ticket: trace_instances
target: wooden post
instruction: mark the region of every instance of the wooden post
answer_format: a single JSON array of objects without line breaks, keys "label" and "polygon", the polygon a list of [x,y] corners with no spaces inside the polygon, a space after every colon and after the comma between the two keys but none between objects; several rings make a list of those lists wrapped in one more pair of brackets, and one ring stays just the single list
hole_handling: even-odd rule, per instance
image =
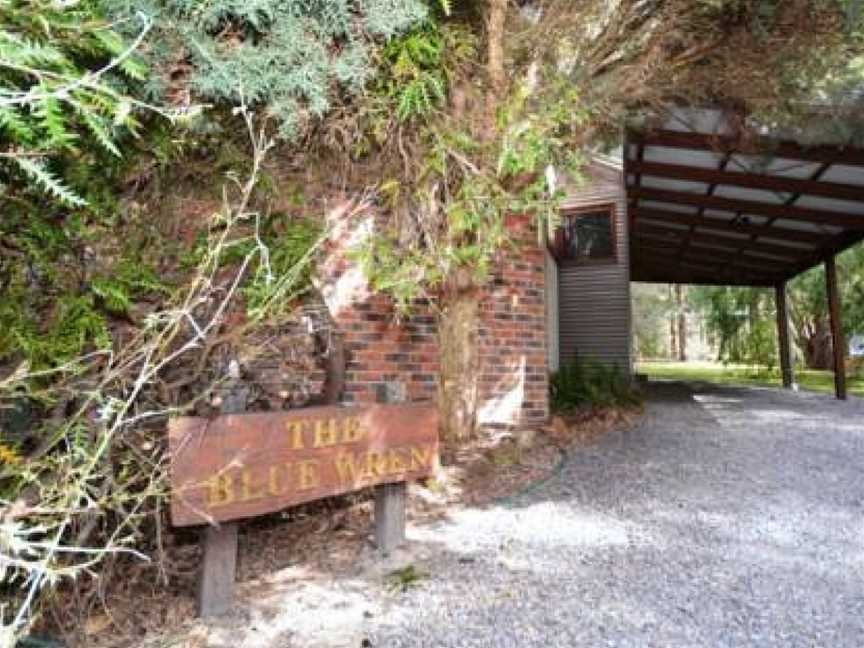
[{"label": "wooden post", "polygon": [[380,485],[375,487],[375,533],[376,545],[381,552],[386,555],[406,541],[406,520],[407,486],[405,482]]},{"label": "wooden post", "polygon": [[775,286],[775,296],[777,320],[778,344],[783,387],[787,389],[793,388],[794,384],[794,379],[792,361],[792,351],[789,330],[788,308],[785,282],[779,283]]},{"label": "wooden post", "polygon": [[[197,613],[199,617],[209,617],[222,615],[229,610],[233,602],[238,544],[238,535],[239,525],[235,522],[228,522],[217,525],[209,525],[202,530],[201,535],[202,558],[200,568],[196,601]],[[223,400],[220,407],[222,414],[231,414],[245,411],[248,390],[235,387],[223,393]]]},{"label": "wooden post", "polygon": [[[406,541],[406,520],[407,486],[405,482],[377,485],[374,490],[375,496],[374,516],[375,538],[376,545],[380,552],[387,555]],[[380,386],[377,399],[380,403],[398,403],[407,400],[403,385],[398,383],[388,383]]]},{"label": "wooden post", "polygon": [[203,529],[201,538],[202,554],[201,570],[199,576],[197,596],[197,613],[199,617],[209,617],[222,615],[229,610],[233,602],[238,542],[238,524],[233,521],[216,526],[209,525]]},{"label": "wooden post", "polygon": [[832,254],[825,261],[826,282],[832,338],[833,364],[836,399],[845,400],[847,396],[845,373],[845,343],[842,329],[840,295],[838,290],[835,258]]}]

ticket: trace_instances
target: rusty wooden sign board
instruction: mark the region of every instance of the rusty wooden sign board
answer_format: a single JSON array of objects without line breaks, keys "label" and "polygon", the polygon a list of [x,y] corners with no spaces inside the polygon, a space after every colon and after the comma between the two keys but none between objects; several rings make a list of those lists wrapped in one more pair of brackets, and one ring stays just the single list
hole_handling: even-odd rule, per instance
[{"label": "rusty wooden sign board", "polygon": [[435,407],[423,405],[372,405],[352,407],[314,407],[290,412],[223,415],[213,419],[184,417],[172,420],[169,427],[171,466],[171,513],[174,526],[187,526],[245,518],[273,512],[295,505],[380,484],[401,482],[431,476],[438,462],[438,416]]}]

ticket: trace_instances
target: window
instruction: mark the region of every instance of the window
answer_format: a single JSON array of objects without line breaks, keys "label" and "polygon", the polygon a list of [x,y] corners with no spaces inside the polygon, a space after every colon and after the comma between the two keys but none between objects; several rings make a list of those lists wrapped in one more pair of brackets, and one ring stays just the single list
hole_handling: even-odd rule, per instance
[{"label": "window", "polygon": [[562,225],[556,238],[557,257],[563,262],[578,262],[615,261],[614,205],[609,205],[576,212],[566,213],[562,216]]}]

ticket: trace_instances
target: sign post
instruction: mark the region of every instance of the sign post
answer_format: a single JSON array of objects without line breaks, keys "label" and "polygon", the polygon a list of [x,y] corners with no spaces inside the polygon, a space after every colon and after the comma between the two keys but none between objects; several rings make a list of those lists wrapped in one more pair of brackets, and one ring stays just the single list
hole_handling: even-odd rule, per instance
[{"label": "sign post", "polygon": [[[196,609],[199,617],[217,616],[227,612],[233,601],[237,554],[239,525],[235,522],[227,522],[219,525],[208,524],[202,531],[201,543],[202,555],[196,600]],[[245,411],[247,391],[235,386],[224,394],[221,409],[222,414],[233,414]]]},{"label": "sign post", "polygon": [[375,536],[379,549],[386,554],[405,540],[406,481],[433,476],[438,464],[438,420],[436,408],[419,404],[384,404],[350,407],[315,407],[283,412],[238,414],[226,397],[222,415],[214,419],[183,417],[172,420],[168,428],[171,463],[171,515],[174,526],[208,525],[201,535],[204,552],[197,609],[203,617],[225,612],[232,600],[237,544],[237,520],[279,511],[291,506],[375,486]]},{"label": "sign post", "polygon": [[406,515],[407,489],[405,481],[400,483],[384,484],[375,487],[375,499],[374,514],[376,547],[385,555],[389,555],[395,548],[404,543],[406,536]]},{"label": "sign post", "polygon": [[[406,482],[398,482],[379,485],[375,487],[375,496],[374,517],[376,546],[383,555],[388,555],[400,545],[404,543],[406,536],[406,520],[407,486]],[[404,402],[405,398],[404,390],[400,383],[388,383],[383,385],[378,394],[378,402],[389,403],[395,403]]]}]

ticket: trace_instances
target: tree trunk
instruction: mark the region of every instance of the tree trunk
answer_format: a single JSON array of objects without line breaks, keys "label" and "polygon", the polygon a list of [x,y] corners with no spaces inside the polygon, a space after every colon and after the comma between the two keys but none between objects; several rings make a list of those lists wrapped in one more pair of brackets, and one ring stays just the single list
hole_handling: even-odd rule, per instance
[{"label": "tree trunk", "polygon": [[[440,431],[445,443],[455,444],[471,437],[475,433],[478,401],[479,361],[477,342],[479,299],[480,292],[469,269],[459,268],[447,279],[441,301],[438,330],[440,359],[439,392]],[[486,73],[487,79],[477,135],[487,146],[493,144],[497,136],[496,115],[507,88],[504,41],[509,0],[485,0],[486,44]],[[455,113],[460,114],[464,109],[462,98],[453,97]]]},{"label": "tree trunk", "polygon": [[678,360],[682,362],[687,361],[687,338],[686,315],[684,303],[684,287],[678,283],[675,288],[677,313],[678,341]]},{"label": "tree trunk", "polygon": [[488,0],[486,21],[487,35],[487,70],[489,86],[486,93],[484,123],[484,138],[488,141],[494,139],[496,127],[496,113],[506,85],[506,77],[504,65],[504,32],[508,4],[508,0]]},{"label": "tree trunk", "polygon": [[476,290],[456,293],[446,298],[439,319],[440,370],[439,379],[439,394],[440,428],[444,442],[459,442],[469,438],[475,433],[476,424],[479,363],[477,347],[479,301]]},{"label": "tree trunk", "polygon": [[[675,360],[678,356],[677,331],[676,322],[674,312],[671,312],[669,316],[670,348],[669,353],[670,359]],[[669,292],[670,304],[674,304],[674,290],[671,284],[669,286]]]},{"label": "tree trunk", "polygon": [[824,318],[819,318],[807,325],[804,331],[799,332],[798,339],[805,365],[809,369],[830,369],[832,365],[832,352],[830,328]]},{"label": "tree trunk", "polygon": [[[479,359],[477,348],[479,293],[469,273],[460,268],[448,279],[442,299],[438,330],[440,359],[439,396],[440,430],[444,442],[454,445],[471,437],[475,433],[478,401]],[[488,145],[496,139],[496,113],[506,90],[507,80],[505,69],[504,35],[509,0],[487,0],[485,4],[486,38],[486,67],[487,79],[479,137]]]}]

